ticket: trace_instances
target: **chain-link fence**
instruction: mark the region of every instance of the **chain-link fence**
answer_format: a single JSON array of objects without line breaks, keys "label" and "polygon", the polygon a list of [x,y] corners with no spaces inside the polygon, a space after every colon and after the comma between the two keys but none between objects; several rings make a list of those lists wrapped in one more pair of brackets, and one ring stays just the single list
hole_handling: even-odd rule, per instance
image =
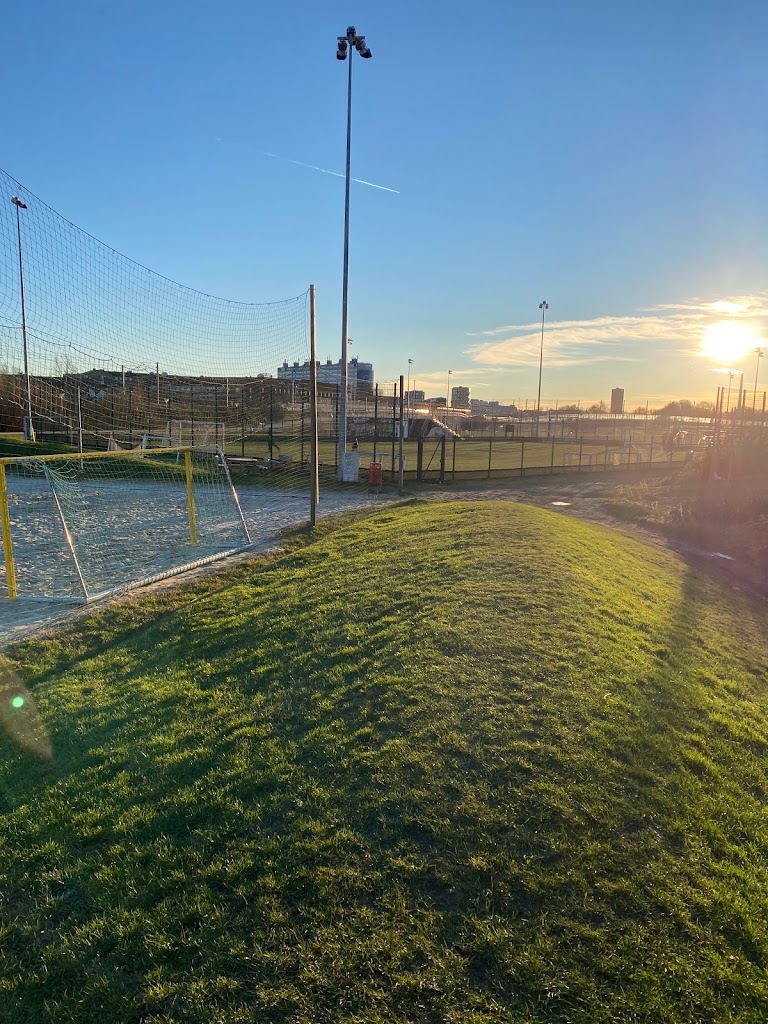
[{"label": "chain-link fence", "polygon": [[[561,473],[604,472],[620,469],[635,469],[661,468],[688,463],[697,456],[693,449],[668,449],[659,442],[598,442],[551,439],[513,441],[501,439],[461,439],[445,437],[405,440],[403,444],[404,480],[411,482],[448,482],[477,479],[488,479]],[[360,457],[361,477],[366,478],[372,463],[379,463],[384,481],[396,481],[399,462],[399,442],[382,444],[380,439],[375,452],[373,446],[361,446]]]}]

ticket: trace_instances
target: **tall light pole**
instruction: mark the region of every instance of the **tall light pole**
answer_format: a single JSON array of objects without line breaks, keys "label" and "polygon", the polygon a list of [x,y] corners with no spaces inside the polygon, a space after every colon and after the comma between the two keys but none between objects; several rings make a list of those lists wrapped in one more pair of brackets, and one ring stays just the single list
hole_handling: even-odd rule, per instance
[{"label": "tall light pole", "polygon": [[718,368],[713,371],[717,373],[727,374],[729,380],[726,399],[726,418],[730,412],[730,401],[731,387],[733,378],[740,375],[741,379],[740,386],[740,395],[743,385],[743,370],[727,368]]},{"label": "tall light pole", "polygon": [[760,346],[754,349],[754,353],[757,357],[755,379],[753,397],[753,410],[755,409],[760,363],[760,361],[764,354],[763,350]]},{"label": "tall light pole", "polygon": [[23,431],[24,439],[28,441],[35,441],[35,436],[32,416],[31,387],[29,368],[29,360],[26,318],[22,246],[20,223],[20,209],[27,209],[27,205],[17,196],[12,196],[11,201],[16,208],[19,269],[23,348],[24,371],[25,381],[25,415],[23,423]]},{"label": "tall light pole", "polygon": [[348,332],[348,283],[351,150],[352,71],[352,49],[356,49],[360,56],[366,59],[371,58],[371,51],[366,45],[364,36],[357,35],[355,27],[349,26],[344,36],[337,37],[337,59],[341,61],[349,59],[348,72],[347,107],[346,165],[343,277],[341,362],[340,370],[339,397],[338,470],[339,480],[343,480],[347,438]]},{"label": "tall light pole", "polygon": [[541,399],[541,387],[542,379],[543,357],[544,331],[545,314],[549,307],[547,301],[542,301],[539,305],[542,314],[541,329],[540,358],[536,415],[536,437],[539,438],[540,405]]},{"label": "tall light pole", "polygon": [[451,368],[448,371],[447,393],[446,400],[446,409],[450,409],[451,405],[450,404],[450,383],[452,372]]},{"label": "tall light pole", "polygon": [[410,422],[411,406],[411,386],[410,377],[411,369],[413,362],[413,358],[408,358],[408,378],[407,389],[406,393],[408,397],[407,404],[407,417]]}]

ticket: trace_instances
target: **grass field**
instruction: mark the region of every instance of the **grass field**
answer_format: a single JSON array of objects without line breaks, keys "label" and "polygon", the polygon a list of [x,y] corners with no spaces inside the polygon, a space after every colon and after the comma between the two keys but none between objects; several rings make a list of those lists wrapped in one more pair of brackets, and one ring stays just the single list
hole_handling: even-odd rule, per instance
[{"label": "grass field", "polygon": [[77,450],[74,446],[56,443],[44,442],[27,442],[19,435],[0,434],[0,457],[20,457],[70,453]]},{"label": "grass field", "polygon": [[[475,441],[456,441],[454,458],[454,443],[449,439],[446,449],[446,471],[450,475],[454,469],[457,473],[470,471],[476,473],[489,470],[502,471],[559,468],[577,463],[580,451],[585,468],[593,464],[602,468],[611,468],[613,455],[621,450],[621,444],[580,444],[576,442],[526,442],[484,439]],[[294,463],[309,459],[309,444],[295,438],[278,440],[272,457],[290,456]],[[246,456],[266,458],[270,452],[266,438],[248,440],[243,447],[239,442],[226,445],[226,454],[238,456],[244,451]],[[429,479],[435,479],[440,467],[440,441],[430,440],[424,443],[423,468]],[[649,445],[631,452],[632,461],[671,462],[659,443],[651,450]],[[377,442],[376,457],[387,472],[393,468],[392,443]],[[417,441],[404,441],[404,452],[407,474],[415,473],[417,466]],[[319,460],[328,467],[336,462],[336,447],[333,441],[320,441]],[[366,468],[373,459],[373,441],[360,441],[360,468]],[[675,452],[671,461],[682,462],[686,457],[686,452]],[[398,450],[396,443],[394,467],[397,467]]]},{"label": "grass field", "polygon": [[689,569],[676,556],[581,522],[517,503],[414,503],[324,525],[314,542],[183,590],[107,608],[59,637],[18,648],[14,658],[50,729],[55,759],[38,763],[3,740],[0,833],[0,1019],[11,1024],[310,1022],[492,1024],[552,1021],[764,1024],[768,1013],[768,817],[768,651],[764,610]]},{"label": "grass field", "polygon": [[[573,469],[581,456],[584,468],[612,468],[614,455],[621,451],[621,443],[580,444],[575,441],[514,441],[499,439],[449,442],[446,448],[446,473],[487,473],[490,468],[493,473],[513,472],[523,470],[556,470],[566,466]],[[32,445],[25,441],[0,436],[0,455],[14,456],[55,454],[73,451],[71,446],[49,443]],[[308,438],[303,443],[299,436],[285,437],[277,435],[272,450],[273,459],[288,458],[294,469],[311,456]],[[653,445],[645,444],[633,447],[630,457],[632,463],[652,461],[659,464],[685,461],[687,452],[675,452],[671,458],[657,441]],[[227,455],[266,459],[271,455],[267,435],[249,438],[243,445],[238,441],[227,443],[224,449]],[[429,440],[424,443],[423,468],[426,479],[436,480],[440,465],[440,441]],[[397,467],[398,449],[396,443],[393,463],[391,442],[378,441],[376,449],[376,458],[387,472]],[[403,443],[407,478],[412,479],[417,469],[417,442],[408,440]],[[333,467],[336,462],[336,445],[334,441],[320,441],[319,457],[322,467]],[[365,470],[374,457],[373,441],[360,441],[360,469]]]}]

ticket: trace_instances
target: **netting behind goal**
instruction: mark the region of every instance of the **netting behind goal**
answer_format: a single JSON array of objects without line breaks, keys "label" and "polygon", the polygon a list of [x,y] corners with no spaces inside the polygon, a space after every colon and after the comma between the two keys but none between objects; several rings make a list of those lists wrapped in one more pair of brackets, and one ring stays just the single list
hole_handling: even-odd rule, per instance
[{"label": "netting behind goal", "polygon": [[[228,454],[270,458],[289,453],[296,468],[309,447],[300,441],[309,435],[308,379],[286,379],[284,367],[309,367],[309,293],[278,302],[246,303],[219,298],[180,285],[127,258],[62,217],[0,169],[0,434],[22,432],[27,402],[23,344],[26,333],[31,420],[37,440],[65,444],[82,450],[142,448],[144,438],[170,436],[177,445],[221,445]],[[25,300],[23,304],[19,256],[22,260]]]},{"label": "netting behind goal", "polygon": [[89,600],[170,575],[245,548],[251,541],[220,450],[164,450],[63,457],[5,459],[0,469],[0,515],[4,524],[4,570],[7,596],[73,600]]}]

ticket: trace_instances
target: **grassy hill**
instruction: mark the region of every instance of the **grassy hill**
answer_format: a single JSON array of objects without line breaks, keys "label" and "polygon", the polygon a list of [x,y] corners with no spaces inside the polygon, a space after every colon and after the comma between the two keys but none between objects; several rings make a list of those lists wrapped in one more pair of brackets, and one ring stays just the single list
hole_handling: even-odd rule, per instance
[{"label": "grassy hill", "polygon": [[408,504],[323,527],[314,543],[197,586],[108,608],[59,637],[17,650],[16,662],[52,733],[54,761],[39,764],[3,740],[0,794],[0,1020],[11,1022],[204,1024],[341,1022],[481,1024],[536,1021],[761,1022],[768,1016],[768,773],[768,651],[764,609],[692,572],[674,555],[590,525],[517,503]]}]

